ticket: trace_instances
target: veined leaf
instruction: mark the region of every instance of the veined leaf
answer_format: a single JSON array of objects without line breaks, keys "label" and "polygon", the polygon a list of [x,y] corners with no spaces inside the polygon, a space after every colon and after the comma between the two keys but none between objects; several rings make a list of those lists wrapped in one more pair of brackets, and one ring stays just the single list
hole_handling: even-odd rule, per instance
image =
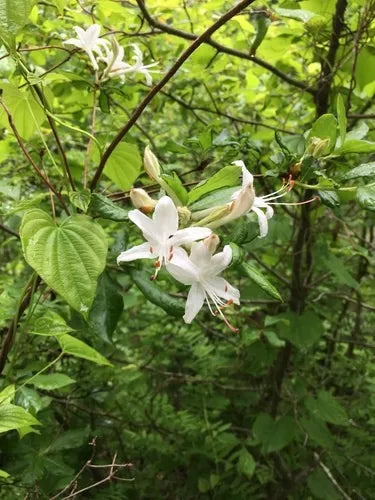
[{"label": "veined leaf", "polygon": [[96,350],[80,340],[67,334],[56,337],[64,354],[69,354],[77,357],[86,359],[100,365],[104,365],[111,366],[110,362]]},{"label": "veined leaf", "polygon": [[102,218],[109,219],[115,221],[123,221],[127,220],[128,216],[128,211],[115,204],[115,203],[105,196],[97,193],[93,193],[91,197],[89,208],[90,213],[94,216],[98,216]]},{"label": "veined leaf", "polygon": [[41,425],[40,422],[23,408],[12,404],[2,404],[0,407],[0,433],[29,426],[36,425]]},{"label": "veined leaf", "polygon": [[92,221],[89,217],[82,215],[71,216],[66,219],[58,226],[46,212],[38,209],[27,211],[23,218],[20,233],[24,256],[29,265],[36,271],[47,284],[64,298],[72,308],[84,314],[88,312],[94,298],[98,277],[104,269],[106,260],[107,248],[107,239],[104,231],[99,224]]},{"label": "veined leaf", "polygon": [[248,262],[244,262],[242,266],[247,275],[259,286],[267,293],[274,298],[278,300],[282,301],[282,298],[278,291],[264,276],[257,268],[254,264]]},{"label": "veined leaf", "polygon": [[0,393],[0,405],[3,404],[9,404],[13,400],[15,392],[15,385],[13,384],[4,388]]},{"label": "veined leaf", "polygon": [[3,90],[3,100],[9,110],[15,125],[21,137],[27,140],[35,132],[36,128],[42,124],[45,119],[45,116],[42,108],[28,90],[20,90],[15,86],[9,83],[1,83],[0,86]]},{"label": "veined leaf", "polygon": [[170,189],[172,190],[175,195],[180,200],[181,204],[186,205],[188,202],[188,193],[186,189],[183,185],[180,179],[174,171],[172,175],[168,174],[162,174],[161,177],[165,182]]},{"label": "veined leaf", "polygon": [[330,114],[322,114],[314,123],[311,130],[308,135],[307,141],[312,138],[315,137],[322,139],[329,139],[329,143],[321,153],[323,155],[327,154],[335,148],[337,133],[337,121],[334,115]]},{"label": "veined leaf", "polygon": [[122,142],[115,149],[109,158],[104,169],[104,174],[118,186],[125,191],[129,190],[140,173],[142,162],[137,146],[133,144]]},{"label": "veined leaf", "polygon": [[274,8],[275,12],[280,16],[289,18],[302,21],[303,23],[307,22],[318,14],[307,10],[301,9]]},{"label": "veined leaf", "polygon": [[70,200],[73,205],[81,210],[86,213],[91,199],[91,193],[89,189],[83,189],[79,191],[74,191],[70,192],[69,196]]},{"label": "veined leaf", "polygon": [[355,139],[349,140],[347,139],[342,146],[341,146],[332,153],[336,156],[351,153],[368,153],[375,152],[375,142],[366,141],[366,140]]},{"label": "veined leaf", "polygon": [[231,165],[223,168],[211,177],[204,181],[194,188],[189,192],[189,204],[192,204],[203,196],[215,190],[225,187],[237,186],[240,182],[241,168],[235,165]]},{"label": "veined leaf", "polygon": [[134,282],[140,290],[149,301],[165,310],[167,313],[180,318],[184,313],[184,305],[183,301],[171,296],[160,288],[152,281],[150,281],[150,276],[146,272],[132,271],[131,276]]},{"label": "veined leaf", "polygon": [[358,188],[356,194],[356,198],[359,204],[364,208],[371,211],[375,211],[375,185],[371,185],[373,186],[362,186]]},{"label": "veined leaf", "polygon": [[344,175],[341,179],[342,180],[349,180],[361,177],[369,177],[375,175],[375,162],[371,162],[369,163],[360,165],[360,166],[354,168],[345,174]]},{"label": "veined leaf", "polygon": [[5,37],[7,39],[11,35],[16,35],[23,27],[26,23],[33,3],[29,0],[0,0],[0,35]]},{"label": "veined leaf", "polygon": [[315,399],[310,396],[306,399],[305,403],[307,408],[312,415],[317,418],[330,423],[338,425],[348,425],[349,421],[347,414],[345,410],[341,405],[329,392],[325,391],[320,391],[316,399]]},{"label": "veined leaf", "polygon": [[59,389],[68,385],[75,383],[76,381],[70,377],[62,373],[55,373],[47,375],[39,375],[32,380],[32,384],[36,387],[40,389],[49,390],[54,390]]}]

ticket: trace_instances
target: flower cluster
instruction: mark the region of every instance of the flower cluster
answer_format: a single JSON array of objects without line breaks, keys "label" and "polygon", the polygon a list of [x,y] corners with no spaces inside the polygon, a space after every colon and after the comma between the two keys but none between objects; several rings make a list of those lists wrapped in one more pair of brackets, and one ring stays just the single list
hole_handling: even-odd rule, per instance
[{"label": "flower cluster", "polygon": [[224,205],[213,207],[201,213],[192,213],[178,201],[178,196],[164,180],[157,158],[147,146],[144,157],[144,167],[149,176],[160,185],[165,194],[157,201],[152,199],[144,189],[136,188],[131,190],[130,197],[136,209],[129,212],[129,219],[140,228],[146,242],[122,252],[117,259],[118,264],[139,259],[154,259],[155,272],[150,279],[155,279],[162,266],[179,282],[190,287],[185,307],[184,322],[191,323],[206,301],[211,314],[220,316],[232,331],[238,331],[229,323],[222,309],[232,304],[239,304],[240,292],[219,275],[232,263],[232,249],[230,245],[225,245],[222,251],[215,253],[220,243],[219,237],[211,231],[253,211],[258,219],[260,238],[266,237],[268,230],[268,221],[274,214],[272,206],[279,203],[273,201],[287,194],[292,186],[291,180],[278,190],[268,195],[259,197],[255,193],[252,174],[247,170],[243,161],[233,162],[242,169],[242,185]]},{"label": "flower cluster", "polygon": [[124,81],[125,75],[129,73],[139,73],[145,76],[147,85],[152,85],[152,77],[151,73],[155,70],[150,70],[150,68],[155,66],[159,63],[152,63],[148,65],[143,65],[143,55],[137,44],[131,44],[134,51],[132,58],[134,62],[132,65],[124,61],[124,48],[118,44],[117,40],[113,36],[110,41],[100,37],[101,26],[97,24],[93,24],[86,31],[77,25],[74,29],[78,38],[72,38],[65,41],[65,44],[73,45],[86,52],[89,58],[93,69],[98,73],[100,69],[100,63],[103,63],[103,68],[100,76],[99,81],[103,82],[111,78],[119,77]]}]

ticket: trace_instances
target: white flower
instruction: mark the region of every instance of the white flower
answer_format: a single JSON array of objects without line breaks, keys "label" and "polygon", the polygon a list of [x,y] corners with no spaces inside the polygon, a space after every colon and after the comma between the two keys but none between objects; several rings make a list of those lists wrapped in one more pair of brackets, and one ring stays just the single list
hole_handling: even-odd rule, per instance
[{"label": "white flower", "polygon": [[95,58],[94,53],[96,53],[100,58],[104,57],[102,50],[102,48],[106,48],[109,42],[99,37],[101,28],[101,26],[97,24],[92,24],[86,31],[80,27],[73,27],[77,35],[77,38],[71,38],[63,43],[73,45],[83,50],[88,54],[91,63],[95,71],[99,70],[98,69],[98,64]]},{"label": "white flower", "polygon": [[149,71],[151,70],[148,69],[155,66],[159,63],[157,62],[146,65],[143,64],[143,55],[137,44],[132,44],[135,53],[133,57],[131,58],[135,60],[135,64],[131,66],[131,71],[142,74],[145,76],[147,85],[152,85],[152,79],[151,72],[154,72],[154,70]]},{"label": "white flower", "polygon": [[139,210],[130,211],[128,215],[130,220],[142,230],[143,235],[147,242],[132,248],[120,254],[117,259],[117,263],[126,262],[144,258],[149,259],[157,259],[155,264],[156,270],[154,277],[155,278],[161,266],[170,260],[178,253],[184,252],[179,246],[189,244],[197,240],[202,239],[210,235],[212,231],[207,228],[190,227],[184,229],[178,230],[178,211],[172,200],[167,196],[163,196],[156,204],[152,219],[145,215]]},{"label": "white flower", "polygon": [[240,292],[219,275],[224,269],[228,267],[232,259],[232,251],[230,246],[226,245],[222,252],[212,255],[211,251],[213,247],[211,239],[204,242],[201,241],[193,245],[189,256],[183,251],[175,254],[170,262],[167,262],[167,270],[176,280],[191,287],[189,291],[185,309],[184,322],[191,323],[206,301],[211,313],[214,315],[219,314],[232,331],[237,332],[237,329],[230,325],[223,313],[222,308],[233,303],[239,304]]},{"label": "white flower", "polygon": [[[287,194],[292,187],[291,183],[284,184],[279,190],[261,197],[256,196],[253,184],[253,175],[247,170],[243,161],[239,160],[232,163],[242,168],[242,187],[232,195],[232,201],[227,205],[230,209],[230,213],[222,218],[209,225],[213,228],[220,226],[252,211],[257,215],[260,233],[258,238],[264,238],[268,232],[268,220],[273,216],[274,212],[272,205],[280,203],[274,203],[274,200]],[[264,213],[262,209],[266,209]]]},{"label": "white flower", "polygon": [[111,41],[112,50],[107,44],[105,47],[106,54],[100,58],[107,66],[103,74],[103,81],[108,78],[119,77],[123,80],[125,73],[132,71],[132,66],[124,61],[123,62],[124,54],[124,48],[118,44],[117,40],[114,37]]}]

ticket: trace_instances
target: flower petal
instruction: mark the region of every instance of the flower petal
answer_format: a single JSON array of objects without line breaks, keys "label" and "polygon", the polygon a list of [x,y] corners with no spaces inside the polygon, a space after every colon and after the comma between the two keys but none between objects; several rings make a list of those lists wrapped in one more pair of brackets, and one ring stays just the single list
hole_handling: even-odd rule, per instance
[{"label": "flower petal", "polygon": [[75,46],[79,48],[82,48],[82,43],[79,39],[75,38],[72,38],[65,41],[64,40],[64,44],[74,45]]},{"label": "flower petal", "polygon": [[210,267],[211,261],[212,256],[208,248],[202,240],[198,242],[193,244],[191,250],[190,255],[190,259],[197,267],[201,271],[210,271]]},{"label": "flower petal", "polygon": [[132,247],[128,250],[121,253],[117,258],[117,264],[123,262],[127,262],[139,259],[152,259],[158,256],[156,251],[151,252],[151,248],[149,243],[145,243],[140,245]]},{"label": "flower petal", "polygon": [[176,207],[171,198],[167,196],[163,196],[156,204],[153,216],[153,223],[154,227],[159,234],[161,238],[166,239],[177,231],[178,227],[178,212]]},{"label": "flower petal", "polygon": [[85,40],[88,45],[89,43],[91,47],[97,43],[100,34],[101,26],[97,24],[93,24],[86,30],[85,35]]},{"label": "flower petal", "polygon": [[153,236],[154,239],[157,235],[155,230],[156,226],[151,218],[142,213],[140,210],[136,209],[137,210],[131,210],[128,214],[129,219],[140,228],[147,240],[149,236]]},{"label": "flower petal", "polygon": [[212,233],[212,229],[201,227],[190,227],[183,229],[179,230],[171,237],[169,242],[173,246],[178,246],[187,244],[207,237]]},{"label": "flower petal", "polygon": [[231,163],[238,166],[242,168],[242,187],[249,186],[247,185],[253,186],[253,176],[247,169],[243,161],[242,160],[238,160]]},{"label": "flower petal", "polygon": [[208,293],[214,291],[216,295],[225,300],[226,301],[232,301],[236,304],[239,304],[240,294],[239,290],[231,285],[228,281],[221,277],[215,277],[207,280],[207,289]]},{"label": "flower petal", "polygon": [[183,317],[185,323],[191,323],[202,307],[205,299],[205,295],[202,286],[198,283],[194,283],[191,287],[189,291],[185,307],[185,313]]},{"label": "flower petal", "polygon": [[230,246],[226,245],[223,250],[223,251],[218,253],[213,256],[211,260],[210,271],[212,275],[218,275],[226,268],[230,265],[232,258],[232,250]]},{"label": "flower petal", "polygon": [[267,216],[263,213],[261,209],[254,206],[253,206],[251,210],[255,212],[258,218],[259,229],[260,231],[259,238],[263,238],[267,235],[268,231],[268,225]]},{"label": "flower petal", "polygon": [[179,248],[174,252],[172,260],[166,262],[166,268],[169,273],[178,281],[183,284],[187,285],[191,285],[199,279],[198,271],[194,265],[190,260],[186,253],[183,249]]}]

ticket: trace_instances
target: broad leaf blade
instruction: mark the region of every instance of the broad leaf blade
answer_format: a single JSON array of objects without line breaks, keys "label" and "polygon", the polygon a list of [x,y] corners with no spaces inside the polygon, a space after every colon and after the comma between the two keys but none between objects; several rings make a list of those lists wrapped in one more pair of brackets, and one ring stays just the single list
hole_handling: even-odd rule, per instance
[{"label": "broad leaf blade", "polygon": [[229,187],[238,185],[240,181],[241,170],[239,166],[231,165],[223,168],[211,177],[204,181],[194,188],[189,192],[189,204],[192,204],[203,196],[215,190],[225,187]]},{"label": "broad leaf blade", "polygon": [[107,239],[104,231],[99,224],[92,221],[89,217],[82,215],[73,216],[66,219],[60,226],[56,225],[48,214],[41,210],[35,209],[25,213],[21,226],[20,233],[24,256],[29,265],[36,271],[47,284],[64,298],[72,308],[84,314],[88,312],[94,298],[98,277],[104,269],[106,260],[107,248]]},{"label": "broad leaf blade", "polygon": [[133,144],[122,142],[115,149],[109,158],[104,169],[104,174],[118,186],[125,191],[129,190],[138,176],[142,165],[142,160],[137,147]]},{"label": "broad leaf blade", "polygon": [[57,339],[64,354],[68,354],[91,361],[97,364],[111,366],[110,362],[96,350],[80,340],[67,334],[58,337]]},{"label": "broad leaf blade", "polygon": [[24,427],[35,425],[41,425],[39,421],[25,410],[24,408],[11,404],[2,404],[0,407],[0,433],[16,429],[20,429]]},{"label": "broad leaf blade", "polygon": [[278,291],[264,276],[257,268],[254,264],[248,262],[244,262],[242,267],[248,276],[259,286],[267,293],[274,298],[278,300],[282,301],[282,298]]}]

